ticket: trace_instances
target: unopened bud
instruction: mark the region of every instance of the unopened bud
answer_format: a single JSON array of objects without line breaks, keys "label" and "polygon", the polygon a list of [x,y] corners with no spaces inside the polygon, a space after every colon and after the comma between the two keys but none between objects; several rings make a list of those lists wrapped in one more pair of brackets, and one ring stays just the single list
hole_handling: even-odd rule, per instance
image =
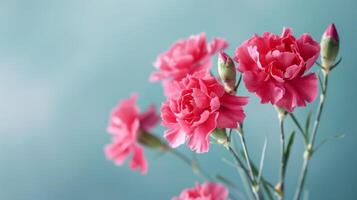
[{"label": "unopened bud", "polygon": [[159,138],[152,134],[147,132],[141,131],[139,131],[138,134],[138,142],[143,145],[150,148],[159,150],[163,151],[167,151],[169,149],[167,145],[160,140]]},{"label": "unopened bud", "polygon": [[328,26],[322,37],[320,45],[321,46],[320,55],[321,53],[322,66],[327,69],[329,69],[334,63],[339,51],[339,37],[338,33],[334,24],[333,23]]},{"label": "unopened bud", "polygon": [[219,76],[223,83],[226,91],[231,94],[235,93],[236,75],[236,71],[234,61],[223,51],[219,53],[218,64],[218,70]]},{"label": "unopened bud", "polygon": [[215,140],[218,143],[223,145],[227,145],[228,143],[228,137],[224,129],[220,129],[216,128],[211,134],[211,135]]}]

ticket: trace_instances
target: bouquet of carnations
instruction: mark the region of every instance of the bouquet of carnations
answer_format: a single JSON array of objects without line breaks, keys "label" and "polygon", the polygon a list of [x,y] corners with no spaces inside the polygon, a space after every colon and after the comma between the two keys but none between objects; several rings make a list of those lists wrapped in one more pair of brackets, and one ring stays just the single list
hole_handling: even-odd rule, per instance
[{"label": "bouquet of carnations", "polygon": [[[341,61],[336,59],[339,49],[339,36],[333,23],[325,31],[319,44],[308,33],[295,38],[290,28],[284,28],[280,36],[266,31],[261,35],[254,35],[237,47],[232,58],[225,51],[229,44],[222,38],[213,38],[211,42],[207,43],[205,32],[176,42],[165,52],[158,56],[154,65],[156,69],[149,78],[151,82],[161,81],[166,99],[161,105],[160,116],[153,105],[141,113],[136,103],[138,95],[134,94],[128,99],[121,100],[111,113],[107,130],[111,135],[111,143],[105,147],[105,153],[108,159],[112,160],[118,165],[122,165],[126,159],[131,154],[130,168],[140,170],[143,175],[147,173],[148,165],[143,152],[145,148],[151,149],[171,154],[189,165],[193,172],[207,181],[203,183],[197,183],[194,187],[186,189],[172,200],[216,200],[237,199],[237,194],[242,198],[261,200],[266,199],[285,199],[285,180],[290,153],[295,140],[295,131],[290,134],[285,133],[284,122],[290,119],[296,126],[296,131],[305,144],[301,173],[296,188],[294,200],[301,199],[310,161],[318,147],[315,143],[327,93],[329,75]],[[264,176],[263,171],[266,143],[264,145],[260,162],[256,164],[251,160],[245,137],[246,131],[243,127],[245,116],[244,108],[249,102],[248,97],[238,95],[243,82],[248,91],[257,95],[262,104],[270,103],[276,108],[280,130],[280,141],[273,142],[280,145],[279,179],[275,181],[267,180]],[[234,166],[238,168],[249,189],[244,196],[229,178],[210,174],[196,160],[174,149],[184,143],[194,152],[199,154],[209,152],[210,143],[216,143],[226,149],[232,156]],[[295,107],[304,107],[315,100],[320,93],[316,111],[307,116],[306,122],[303,126],[294,114]],[[166,129],[163,135],[164,140],[150,131],[160,122]],[[218,76],[214,75],[211,70],[212,64],[211,59],[218,55]],[[232,144],[233,138],[239,138],[240,148]],[[320,68],[312,70],[313,65]],[[321,62],[317,61],[319,54]]]}]

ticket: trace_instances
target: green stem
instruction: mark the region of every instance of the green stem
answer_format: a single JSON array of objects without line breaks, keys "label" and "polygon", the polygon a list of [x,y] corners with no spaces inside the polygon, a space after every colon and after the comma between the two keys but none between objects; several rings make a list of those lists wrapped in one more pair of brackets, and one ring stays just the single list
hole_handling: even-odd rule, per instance
[{"label": "green stem", "polygon": [[302,192],[304,187],[308,169],[310,161],[312,155],[318,129],[320,123],[321,117],[325,102],[326,98],[328,83],[328,72],[324,71],[324,78],[322,92],[320,96],[320,101],[317,110],[317,115],[315,120],[311,138],[308,145],[306,145],[306,149],[305,151],[303,164],[296,192],[294,198],[294,200],[300,200]]},{"label": "green stem", "polygon": [[261,199],[261,195],[259,195],[255,188],[255,184],[253,180],[251,178],[249,174],[249,173],[248,169],[247,169],[238,155],[229,143],[227,146],[227,148],[231,154],[232,154],[236,161],[239,167],[240,168],[242,169],[245,175],[247,180],[248,180],[250,187],[251,190],[256,200],[260,200]]},{"label": "green stem", "polygon": [[246,161],[248,169],[249,174],[251,178],[254,182],[256,181],[253,172],[250,161],[250,159],[246,143],[245,139],[244,130],[243,132],[243,128],[242,124],[240,130],[239,134],[241,142],[243,149],[244,154]]},{"label": "green stem", "polygon": [[286,117],[279,117],[280,127],[280,134],[281,152],[281,158],[280,169],[279,182],[280,186],[279,188],[280,194],[279,199],[283,200],[284,198],[284,189],[285,173],[286,169],[285,154],[285,140],[284,123],[284,118]]},{"label": "green stem", "polygon": [[244,154],[246,160],[247,166],[249,173],[250,176],[252,180],[254,185],[253,184],[254,189],[253,187],[254,192],[258,193],[258,195],[260,199],[264,199],[264,198],[260,190],[259,191],[259,186],[256,179],[254,175],[253,169],[251,165],[251,160],[249,155],[247,146],[245,138],[244,129],[243,131],[243,126],[241,123],[240,127],[240,131],[239,133]]},{"label": "green stem", "polygon": [[205,172],[200,166],[197,161],[192,160],[180,152],[170,148],[169,151],[171,153],[178,158],[188,165],[190,167],[191,167],[193,172],[202,178],[206,180],[212,181],[214,179],[208,174],[210,173]]}]

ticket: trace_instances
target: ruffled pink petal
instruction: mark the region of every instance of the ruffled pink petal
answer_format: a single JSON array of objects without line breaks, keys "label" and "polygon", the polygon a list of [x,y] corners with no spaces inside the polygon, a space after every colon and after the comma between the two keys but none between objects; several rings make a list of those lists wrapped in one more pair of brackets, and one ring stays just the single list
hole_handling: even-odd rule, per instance
[{"label": "ruffled pink petal", "polygon": [[[175,70],[182,70],[186,71],[187,70],[187,66],[191,66],[193,64],[194,60],[194,59],[193,55],[179,55],[175,57],[176,63],[175,62],[175,66],[177,69]],[[182,77],[183,75],[182,73],[182,75],[178,75],[176,76],[180,76]]]},{"label": "ruffled pink petal", "polygon": [[316,99],[318,92],[318,82],[316,74],[312,73],[298,79],[295,79],[286,84],[286,91],[283,98],[275,104],[285,109],[290,112],[294,112],[293,111],[296,106],[306,106],[306,102],[310,103]]},{"label": "ruffled pink petal", "polygon": [[162,83],[164,91],[164,95],[167,97],[179,95],[178,94],[179,89],[178,91],[179,86],[177,81],[173,80],[166,80],[162,81]]},{"label": "ruffled pink petal", "polygon": [[188,73],[182,74],[180,80],[188,74],[192,74],[190,75],[196,74],[195,77],[202,77],[207,75],[205,74],[210,74],[210,70],[212,65],[212,62],[210,58],[206,58],[208,59],[202,60],[193,67],[192,67]]},{"label": "ruffled pink petal", "polygon": [[175,148],[185,143],[186,139],[186,133],[182,131],[181,130],[179,126],[178,126],[171,128],[165,131],[164,134],[165,139],[168,141],[171,147]]},{"label": "ruffled pink petal", "polygon": [[247,47],[248,53],[251,58],[256,64],[258,68],[262,70],[264,69],[261,64],[259,56],[260,56],[258,51],[257,50],[257,46],[249,46]]},{"label": "ruffled pink petal", "polygon": [[223,50],[227,48],[228,47],[228,43],[222,38],[214,38],[208,46],[208,50],[209,54],[213,55],[214,54],[218,53],[218,52]]},{"label": "ruffled pink petal", "polygon": [[166,77],[159,71],[158,71],[151,73],[151,74],[149,78],[150,83],[151,82],[155,82],[163,79]]},{"label": "ruffled pink petal", "polygon": [[139,94],[135,93],[128,99],[122,100],[113,110],[110,117],[109,127],[117,127],[121,125],[119,124],[132,124],[134,120],[138,117],[139,113],[139,109],[136,105],[136,101]]},{"label": "ruffled pink petal", "polygon": [[194,101],[195,107],[195,109],[200,110],[204,109],[205,108],[206,108],[210,101],[209,97],[205,93],[200,90],[196,88],[193,88],[192,91],[192,96]]},{"label": "ruffled pink petal", "polygon": [[140,125],[140,129],[147,131],[148,131],[155,127],[159,121],[160,119],[160,117],[156,111],[156,109],[155,105],[150,105],[147,110],[143,113],[139,115]]},{"label": "ruffled pink petal", "polygon": [[248,98],[246,97],[241,97],[235,96],[228,94],[227,94],[222,97],[221,101],[222,101],[221,107],[219,111],[219,115],[217,119],[217,128],[237,128],[238,123],[244,122],[243,121],[245,117],[245,114],[243,110],[243,106],[245,106],[248,102]]},{"label": "ruffled pink petal", "polygon": [[130,148],[132,143],[128,141],[127,142],[119,140],[115,140],[115,138],[112,143],[107,145],[105,148],[105,154],[108,160],[112,160],[118,165],[122,165],[128,156],[130,152]]},{"label": "ruffled pink petal", "polygon": [[284,27],[282,32],[281,35],[282,39],[284,37],[286,37],[292,34],[292,29],[288,27]]},{"label": "ruffled pink petal", "polygon": [[223,185],[218,183],[208,182],[207,182],[202,184],[196,183],[195,187],[189,188],[186,189],[182,191],[178,197],[173,197],[172,200],[227,200],[229,194],[227,188]]},{"label": "ruffled pink petal", "polygon": [[260,85],[254,85],[257,83],[252,83],[255,79],[253,78],[257,77],[252,73],[245,73],[243,77],[244,80],[249,91],[251,91],[256,92],[256,93],[261,99],[261,103],[266,103],[270,102],[274,104],[282,98],[285,92],[284,88],[277,85],[271,80],[269,80],[263,83],[260,83]]},{"label": "ruffled pink petal", "polygon": [[130,164],[130,168],[133,170],[137,169],[141,169],[140,170],[142,174],[146,174],[147,173],[148,165],[146,160],[144,156],[142,147],[135,145],[133,148],[133,154],[132,159]]},{"label": "ruffled pink petal", "polygon": [[224,185],[216,183],[207,182],[203,184],[202,185],[202,189],[203,193],[208,194],[210,195],[212,200],[224,200],[228,199],[228,197],[229,193],[227,189]]},{"label": "ruffled pink petal", "polygon": [[234,56],[234,60],[239,63],[238,68],[239,71],[243,72],[247,71],[251,71],[258,68],[257,64],[256,63],[253,59],[248,51],[248,50],[247,46],[249,45],[248,41],[245,41],[241,46],[236,49]]},{"label": "ruffled pink petal", "polygon": [[162,125],[165,126],[171,126],[177,123],[176,117],[172,111],[169,104],[171,103],[169,102],[164,102],[161,107],[161,111]]},{"label": "ruffled pink petal", "polygon": [[207,121],[210,116],[210,112],[207,110],[203,111],[200,115],[200,116],[199,120],[195,121],[192,125],[191,128],[197,126],[198,126],[204,123],[207,123]]},{"label": "ruffled pink petal", "polygon": [[310,35],[306,34],[303,34],[297,41],[298,46],[300,51],[300,54],[306,63],[306,68],[309,69],[314,65],[319,55],[320,49],[320,45],[315,41],[313,39]]},{"label": "ruffled pink petal", "polygon": [[192,135],[189,139],[188,146],[189,146],[191,150],[195,151],[198,153],[203,153],[208,152],[209,148],[209,135],[216,127],[216,123],[218,115],[218,113],[213,113],[215,114],[211,114],[209,118],[207,119],[206,123],[202,124],[195,129],[193,134]]},{"label": "ruffled pink petal", "polygon": [[297,77],[299,74],[301,70],[301,66],[296,65],[293,65],[289,66],[286,70],[284,74],[284,78],[287,79],[291,80]]}]

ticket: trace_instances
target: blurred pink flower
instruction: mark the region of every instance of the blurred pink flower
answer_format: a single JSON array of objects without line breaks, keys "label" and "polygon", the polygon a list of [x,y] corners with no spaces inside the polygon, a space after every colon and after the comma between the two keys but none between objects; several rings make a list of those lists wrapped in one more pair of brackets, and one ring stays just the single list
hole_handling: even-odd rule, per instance
[{"label": "blurred pink flower", "polygon": [[312,102],[316,97],[318,92],[317,77],[313,72],[309,73],[307,72],[314,64],[319,54],[320,48],[318,43],[312,39],[310,35],[304,33],[298,40],[293,36],[290,28],[285,28],[280,36],[267,32],[261,36],[255,35],[238,47],[235,53],[235,59],[239,64],[238,70],[243,73],[243,79],[248,90],[257,94],[261,99],[261,103],[267,103],[269,102],[290,112],[292,112],[296,106],[305,106],[307,102]]},{"label": "blurred pink flower", "polygon": [[132,156],[130,166],[132,170],[139,168],[144,175],[147,171],[147,162],[144,156],[143,152],[143,148],[139,145],[137,140],[138,134],[146,134],[145,132],[155,127],[155,126],[159,121],[159,117],[155,110],[155,108],[152,104],[147,110],[147,111],[141,114],[136,104],[137,96],[139,95],[135,94],[128,99],[122,100],[113,110],[110,117],[109,125],[107,130],[112,136],[112,143],[106,146],[105,151],[107,158],[114,161],[118,165],[122,165],[131,152]]},{"label": "blurred pink flower", "polygon": [[181,193],[178,197],[173,197],[172,200],[227,200],[228,198],[228,191],[224,185],[216,183],[206,182],[201,185],[197,183],[195,187],[186,189],[183,191]]},{"label": "blurred pink flower", "polygon": [[150,77],[151,82],[162,80],[164,86],[165,94],[169,94],[171,86],[165,86],[171,84],[173,80],[179,81],[183,78],[188,74],[192,74],[198,71],[204,70],[208,72],[211,65],[211,57],[216,53],[224,49],[228,46],[227,42],[223,39],[219,38],[215,38],[207,45],[205,32],[200,34],[198,35],[193,35],[186,39],[182,39],[178,41],[169,48],[169,50],[159,55],[154,65],[157,71],[152,73]]},{"label": "blurred pink flower", "polygon": [[248,100],[246,97],[242,97],[231,95],[224,90],[224,88],[218,80],[210,75],[205,73],[202,74],[198,73],[190,75],[173,85],[172,90],[176,92],[176,93],[168,97],[167,101],[162,104],[161,111],[161,116],[163,120],[162,124],[169,129],[165,131],[164,136],[169,143],[174,148],[184,143],[187,139],[190,149],[199,153],[207,152],[209,149],[209,134],[216,128],[236,128],[239,122],[243,121],[245,117],[243,106],[247,104]]}]

